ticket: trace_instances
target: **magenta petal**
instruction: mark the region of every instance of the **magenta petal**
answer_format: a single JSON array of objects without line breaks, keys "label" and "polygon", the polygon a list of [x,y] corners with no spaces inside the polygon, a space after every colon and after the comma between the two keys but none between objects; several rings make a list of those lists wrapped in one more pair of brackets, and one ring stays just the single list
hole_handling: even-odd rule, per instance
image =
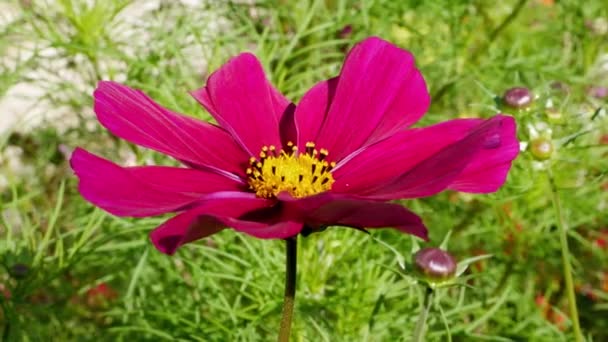
[{"label": "magenta petal", "polygon": [[504,117],[502,125],[499,133],[500,145],[499,149],[483,149],[476,154],[474,158],[453,182],[449,186],[450,189],[464,192],[481,193],[496,192],[504,183],[513,161],[519,153],[519,143],[516,136],[516,125],[515,120],[511,117]]},{"label": "magenta petal", "polygon": [[192,169],[156,166],[123,168],[107,160],[94,155],[78,147],[73,153],[70,161],[72,168],[79,179],[79,191],[85,199],[99,207],[117,216],[127,216],[140,217],[151,216],[178,210],[200,199],[203,195],[219,191],[236,191],[244,185],[234,180],[215,173]]},{"label": "magenta petal", "polygon": [[404,131],[396,134],[363,150],[335,169],[334,174],[336,182],[331,190],[338,193],[349,193],[376,199],[414,198],[431,195],[448,187],[482,151],[491,155],[501,154],[511,150],[512,141],[501,141],[501,132],[512,124],[512,118],[500,114],[488,120],[470,119],[454,120],[424,128]]},{"label": "magenta petal", "polygon": [[236,230],[261,239],[285,239],[297,235],[302,230],[303,224],[302,222],[294,221],[282,221],[272,224],[268,224],[250,221],[246,221],[228,218],[224,220],[225,223]]},{"label": "magenta petal", "polygon": [[150,233],[150,237],[155,247],[161,252],[172,256],[178,248],[187,243],[195,241],[217,233],[225,228],[224,224],[214,217],[208,216],[202,216],[198,214],[197,210],[193,209],[182,213],[166,221]]},{"label": "magenta petal", "polygon": [[414,68],[409,76],[408,80],[403,82],[402,88],[399,91],[399,95],[396,96],[395,101],[387,111],[372,135],[366,143],[368,145],[372,143],[383,139],[415,123],[425,114],[429,107],[431,101],[424,78],[419,70]]},{"label": "magenta petal", "polygon": [[422,221],[417,215],[400,205],[363,199],[345,195],[335,194],[327,192],[314,196],[298,199],[292,198],[286,194],[281,194],[279,199],[283,201],[286,208],[285,211],[293,217],[297,217],[311,227],[338,225],[359,228],[373,228],[392,227],[403,232],[427,239],[428,233]]},{"label": "magenta petal", "polygon": [[153,243],[160,252],[171,255],[181,246],[185,244],[208,236],[217,233],[229,225],[231,218],[240,216],[250,211],[266,207],[271,204],[267,200],[256,198],[253,194],[241,193],[242,194],[234,193],[230,196],[226,196],[206,201],[201,205],[180,214],[168,220],[151,232],[150,236]]},{"label": "magenta petal", "polygon": [[254,55],[245,53],[233,58],[210,76],[206,86],[191,93],[214,117],[221,126],[233,135],[233,136],[250,155],[257,155],[264,145],[270,145],[281,146],[279,126],[282,117],[290,102],[283,97],[269,82],[260,63]]},{"label": "magenta petal", "polygon": [[296,107],[295,118],[298,139],[297,144],[300,149],[304,149],[307,142],[315,142],[320,129],[323,124],[327,112],[332,102],[336,87],[339,82],[337,77],[319,83],[306,92]]},{"label": "magenta petal", "polygon": [[213,117],[217,117],[217,110],[214,105],[210,97],[209,92],[207,87],[203,87],[196,90],[190,92],[190,95],[194,97]]},{"label": "magenta petal", "polygon": [[296,108],[294,104],[290,104],[285,111],[283,115],[279,124],[280,128],[280,133],[281,139],[283,146],[286,146],[289,142],[293,142],[297,141],[297,129],[295,123],[295,112]]},{"label": "magenta petal", "polygon": [[416,122],[426,111],[430,103],[430,99],[424,79],[416,68],[413,56],[408,52],[378,38],[371,37],[358,44],[350,51],[343,66],[331,105],[315,141],[318,147],[328,149],[332,160],[338,161],[356,149],[382,139]]},{"label": "magenta petal", "polygon": [[391,227],[405,233],[412,234],[426,240],[428,239],[428,232],[422,221],[418,216],[401,205],[389,203],[352,199],[338,199],[330,202],[321,207],[310,215],[308,219],[312,222],[324,225],[339,225],[358,228],[376,228]]},{"label": "magenta petal", "polygon": [[200,166],[229,171],[240,175],[245,174],[241,163],[247,163],[248,157],[227,132],[213,125],[178,114],[164,108],[157,104],[142,92],[114,82],[101,81],[94,93],[95,101],[94,109],[100,122],[112,133],[131,142],[169,155],[190,165]]}]

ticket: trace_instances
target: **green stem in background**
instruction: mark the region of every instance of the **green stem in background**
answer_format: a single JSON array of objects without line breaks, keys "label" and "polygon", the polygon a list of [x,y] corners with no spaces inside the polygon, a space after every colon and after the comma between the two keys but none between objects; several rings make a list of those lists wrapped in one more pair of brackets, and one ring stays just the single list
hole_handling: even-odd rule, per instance
[{"label": "green stem in background", "polygon": [[[2,309],[1,314],[3,315],[4,321],[2,333],[0,337],[0,341],[6,341],[13,340],[10,338],[14,337],[15,325],[14,323],[16,322],[15,311],[11,303],[10,304],[6,298],[0,298],[0,306]],[[0,294],[1,297],[4,294]]]},{"label": "green stem in background", "polygon": [[513,8],[513,9],[509,15],[490,33],[489,38],[490,45],[500,34],[518,15],[528,0],[519,0],[517,4]]},{"label": "green stem in background", "polygon": [[433,290],[432,288],[427,286],[424,299],[424,307],[421,312],[418,318],[414,332],[412,340],[414,342],[420,342],[425,340],[425,328],[426,322],[431,305],[432,304]]},{"label": "green stem in background", "polygon": [[566,290],[569,304],[570,318],[572,322],[576,342],[584,341],[581,331],[576,301],[576,296],[574,288],[570,259],[570,255],[567,237],[567,226],[563,214],[560,200],[552,173],[548,170],[549,183],[551,188],[552,198],[558,225],[560,239],[563,269],[563,274],[566,284]]},{"label": "green stem in background", "polygon": [[[477,66],[477,59],[489,49],[492,44],[500,35],[504,30],[507,27],[515,20],[527,2],[529,0],[519,0],[515,5],[508,16],[488,34],[486,43],[474,50],[472,54],[466,58],[473,64]],[[430,97],[436,102],[447,93],[448,90],[456,84],[459,79],[463,76],[462,73],[458,73],[458,74],[448,77],[449,81],[438,88],[438,90]]]},{"label": "green stem in background", "polygon": [[297,258],[297,236],[291,238],[285,239],[286,243],[286,267],[285,288],[283,309],[278,341],[281,342],[288,342],[290,335],[292,321],[296,286]]},{"label": "green stem in background", "polygon": [[507,264],[503,273],[497,284],[498,284],[494,290],[493,291],[494,295],[496,296],[503,292],[508,283],[509,278],[512,274],[513,271],[515,267],[515,264],[513,260],[510,260]]}]

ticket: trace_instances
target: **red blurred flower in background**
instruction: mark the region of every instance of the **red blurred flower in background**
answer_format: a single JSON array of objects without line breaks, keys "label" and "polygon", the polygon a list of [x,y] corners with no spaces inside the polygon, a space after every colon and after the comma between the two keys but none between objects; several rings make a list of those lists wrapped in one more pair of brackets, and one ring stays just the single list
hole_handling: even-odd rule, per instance
[{"label": "red blurred flower in background", "polygon": [[122,167],[79,148],[72,154],[71,165],[80,180],[79,189],[83,197],[97,206],[117,216],[145,217],[171,212],[179,213],[151,232],[152,241],[161,252],[172,254],[183,244],[214,234],[227,227],[261,238],[289,238],[305,229],[314,231],[334,225],[358,228],[394,227],[403,232],[426,238],[427,231],[420,218],[402,206],[387,201],[429,196],[446,189],[476,193],[495,192],[504,182],[512,161],[518,153],[514,119],[499,114],[490,119],[458,119],[423,128],[408,128],[423,116],[431,103],[425,82],[410,53],[374,36],[356,45],[347,56],[339,76],[317,84],[305,94],[296,107],[269,83],[259,62],[253,54],[245,53],[233,58],[209,77],[207,85],[191,93],[214,117],[218,125],[199,121],[161,107],[140,91],[112,82],[100,82],[94,94],[96,114],[100,122],[115,135],[136,144],[170,155],[184,164],[182,168],[159,166]]},{"label": "red blurred flower in background", "polygon": [[90,308],[101,308],[105,306],[109,302],[118,298],[118,293],[111,287],[107,283],[103,282],[91,288],[86,291],[85,299],[87,304]]}]

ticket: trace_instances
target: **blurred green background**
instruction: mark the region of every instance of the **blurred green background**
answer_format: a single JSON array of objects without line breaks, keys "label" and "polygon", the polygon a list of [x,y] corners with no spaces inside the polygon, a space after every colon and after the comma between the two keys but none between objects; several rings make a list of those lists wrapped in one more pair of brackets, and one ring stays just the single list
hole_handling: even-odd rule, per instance
[{"label": "blurred green background", "polygon": [[[158,253],[148,240],[148,232],[167,217],[143,219],[114,218],[85,202],[79,195],[67,161],[72,149],[79,145],[124,165],[152,163],[171,165],[175,161],[112,137],[94,119],[91,94],[99,79],[112,79],[143,90],[164,106],[208,121],[211,117],[186,93],[203,85],[207,75],[237,53],[250,50],[260,58],[272,83],[294,102],[315,83],[338,74],[346,52],[355,42],[374,34],[412,51],[427,81],[434,102],[419,127],[458,117],[487,117],[503,111],[516,117],[522,150],[504,187],[496,194],[480,196],[446,192],[431,198],[403,202],[422,217],[430,230],[430,246],[439,245],[450,231],[449,250],[460,260],[491,253],[492,257],[473,264],[455,287],[439,290],[428,317],[428,341],[574,341],[565,285],[559,223],[566,227],[582,332],[588,341],[608,341],[608,88],[608,4],[604,1],[466,1],[366,0],[239,1],[7,0],[0,2],[0,237],[0,326],[5,341],[105,341],[139,340],[263,341],[276,339],[283,295],[284,246],[281,241],[262,241],[228,230],[181,249],[173,258]],[[392,230],[373,231],[370,236],[353,230],[335,228],[300,239],[298,287],[292,341],[409,341],[421,307],[424,288],[411,277],[411,267],[399,265],[410,259],[414,239]],[[501,96],[513,86],[527,86],[536,97],[532,105],[520,110],[505,108]],[[552,144],[554,153],[540,161],[530,147],[540,142]]]}]

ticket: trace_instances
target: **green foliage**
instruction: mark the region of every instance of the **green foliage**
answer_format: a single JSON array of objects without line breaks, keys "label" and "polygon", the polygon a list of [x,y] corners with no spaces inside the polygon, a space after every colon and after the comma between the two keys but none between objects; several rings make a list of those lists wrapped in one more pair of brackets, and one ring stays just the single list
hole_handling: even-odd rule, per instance
[{"label": "green foliage", "polygon": [[[160,155],[119,141],[102,130],[85,112],[92,107],[91,93],[99,79],[116,79],[143,90],[165,106],[209,121],[210,117],[185,93],[202,85],[206,76],[239,51],[251,50],[258,55],[274,84],[295,102],[316,82],[337,75],[346,52],[354,43],[370,35],[380,36],[412,51],[428,83],[434,102],[420,126],[458,117],[487,117],[502,110],[515,116],[523,145],[540,136],[553,142],[554,152],[547,161],[537,161],[526,147],[518,157],[505,186],[496,194],[479,196],[447,192],[432,198],[403,202],[422,217],[432,233],[429,245],[438,246],[450,231],[449,249],[460,261],[491,253],[491,258],[478,257],[459,278],[459,285],[438,289],[429,315],[427,338],[433,341],[565,341],[573,339],[562,271],[561,249],[548,172],[553,173],[567,226],[582,327],[588,340],[608,340],[608,294],[608,154],[606,101],[587,95],[588,85],[608,85],[608,36],[589,28],[588,22],[608,16],[605,1],[508,1],[497,4],[485,1],[366,1],[328,0],[237,2],[212,2],[194,10],[176,1],[163,1],[129,29],[125,11],[143,1],[21,1],[18,19],[0,29],[0,95],[19,81],[44,86],[44,98],[54,108],[68,108],[80,117],[79,125],[61,133],[50,127],[0,138],[2,154],[17,146],[22,149],[21,160],[32,168],[26,176],[12,170],[7,159],[0,159],[0,172],[9,182],[0,192],[0,318],[5,340],[108,340],[253,341],[274,339],[278,331],[283,291],[284,254],[282,241],[261,241],[228,230],[183,248],[171,258],[153,249],[146,234],[166,218],[132,219],[115,218],[89,205],[79,195],[62,148],[83,146],[119,162],[132,155],[140,165],[150,158],[163,164],[175,163]],[[298,283],[293,341],[383,341],[410,340],[422,304],[424,289],[411,275],[408,259],[421,242],[392,230],[373,231],[371,236],[352,230],[335,228],[300,239]],[[502,107],[501,94],[512,86],[527,86],[538,96],[530,108],[515,111]],[[14,51],[31,51],[30,56],[16,58]],[[72,77],[55,66],[61,60]],[[352,26],[352,34],[340,34],[345,25]]]}]

